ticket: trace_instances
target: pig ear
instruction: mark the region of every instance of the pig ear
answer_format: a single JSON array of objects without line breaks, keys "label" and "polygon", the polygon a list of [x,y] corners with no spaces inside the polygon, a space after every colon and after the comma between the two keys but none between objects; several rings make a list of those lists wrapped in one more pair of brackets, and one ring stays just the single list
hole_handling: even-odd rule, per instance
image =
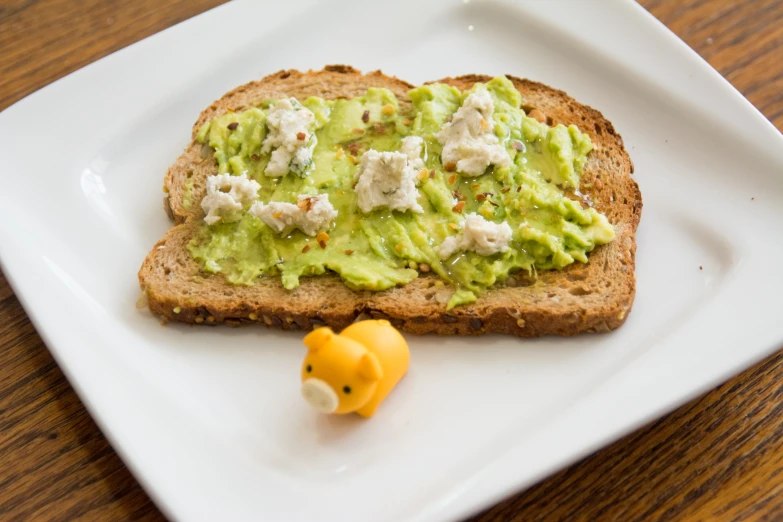
[{"label": "pig ear", "polygon": [[371,353],[366,353],[360,358],[358,366],[358,373],[361,378],[370,381],[377,381],[381,379],[383,375],[383,371],[377,357]]},{"label": "pig ear", "polygon": [[334,336],[334,332],[328,327],[322,327],[314,330],[304,337],[303,342],[310,352],[315,352],[317,351]]}]

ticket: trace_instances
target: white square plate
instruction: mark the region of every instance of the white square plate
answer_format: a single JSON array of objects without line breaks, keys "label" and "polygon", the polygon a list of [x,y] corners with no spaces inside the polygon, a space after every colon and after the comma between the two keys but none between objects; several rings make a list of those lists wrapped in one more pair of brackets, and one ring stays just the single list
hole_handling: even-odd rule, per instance
[{"label": "white square plate", "polygon": [[[446,520],[461,517],[526,486],[703,391],[773,351],[783,340],[780,299],[783,283],[777,264],[783,256],[783,140],[778,132],[718,74],[635,3],[620,0],[592,1],[400,0],[393,4],[356,0],[327,1],[233,2],[133,45],[35,93],[0,114],[0,158],[3,168],[0,196],[0,253],[5,271],[41,335],[106,435],[166,515],[182,520]],[[625,138],[644,197],[644,214],[638,234],[638,292],[634,310],[624,327],[612,334],[524,341],[502,335],[480,338],[409,338],[413,351],[411,372],[371,421],[318,416],[299,398],[298,368],[304,353],[300,335],[259,328],[194,328],[160,323],[134,309],[139,292],[135,274],[148,250],[170,225],[161,208],[161,181],[166,168],[185,146],[198,111],[230,88],[282,68],[319,68],[328,63],[348,63],[368,71],[377,67],[414,83],[471,72],[529,77],[565,90],[579,100],[603,111]]]}]

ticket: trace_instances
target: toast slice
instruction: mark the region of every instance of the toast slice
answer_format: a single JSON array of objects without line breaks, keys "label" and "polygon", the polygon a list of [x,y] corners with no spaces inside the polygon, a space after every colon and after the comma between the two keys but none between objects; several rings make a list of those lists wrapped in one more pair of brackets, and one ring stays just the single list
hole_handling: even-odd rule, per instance
[{"label": "toast slice", "polygon": [[[504,285],[491,288],[474,303],[445,310],[451,290],[439,284],[439,277],[426,273],[405,286],[378,292],[349,290],[336,275],[303,278],[295,290],[285,290],[278,278],[263,278],[252,286],[234,286],[218,275],[205,275],[186,249],[203,215],[199,204],[183,205],[185,183],[192,183],[193,201],[199,202],[203,196],[206,177],[217,172],[209,152],[194,140],[166,174],[167,208],[177,223],[155,246],[140,268],[139,281],[151,311],[168,319],[189,323],[236,325],[255,322],[291,330],[308,330],[325,324],[340,330],[360,318],[387,318],[397,327],[416,334],[469,335],[497,332],[529,337],[547,334],[574,335],[583,332],[603,332],[617,328],[625,322],[635,297],[635,232],[641,216],[642,202],[640,190],[631,176],[634,168],[619,134],[600,112],[581,104],[563,92],[539,83],[508,76],[522,95],[525,110],[539,109],[551,123],[575,124],[592,139],[594,146],[583,171],[581,192],[592,200],[595,208],[606,215],[615,228],[617,239],[590,252],[588,264],[575,263],[559,271],[540,271],[535,279],[522,272],[509,277]],[[203,111],[193,132],[205,121],[230,109],[240,110],[271,97],[318,95],[327,99],[362,95],[370,86],[392,89],[402,105],[411,104],[406,91],[412,87],[401,80],[383,75],[380,71],[364,75],[348,66],[330,66],[319,72],[283,71],[235,89]],[[439,80],[464,90],[479,82],[488,82],[491,76],[469,75]]]}]

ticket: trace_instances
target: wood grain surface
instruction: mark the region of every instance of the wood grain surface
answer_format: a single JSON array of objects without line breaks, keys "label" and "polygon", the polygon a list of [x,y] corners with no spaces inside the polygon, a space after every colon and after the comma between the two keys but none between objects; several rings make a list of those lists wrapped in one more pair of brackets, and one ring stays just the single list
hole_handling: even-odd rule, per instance
[{"label": "wood grain surface", "polygon": [[[640,520],[783,520],[783,353],[778,353],[708,394],[476,517],[475,521]],[[4,277],[0,274],[0,520],[164,520],[119,459],[79,401],[35,331]],[[132,1],[106,0],[0,0],[0,110],[47,84],[103,56],[223,2],[219,0]],[[706,59],[778,127],[783,130],[783,0],[643,0],[642,4]]]}]

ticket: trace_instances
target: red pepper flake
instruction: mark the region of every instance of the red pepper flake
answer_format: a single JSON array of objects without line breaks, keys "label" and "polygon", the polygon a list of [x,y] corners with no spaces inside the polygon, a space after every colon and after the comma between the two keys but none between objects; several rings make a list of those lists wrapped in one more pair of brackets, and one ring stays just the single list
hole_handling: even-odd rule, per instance
[{"label": "red pepper flake", "polygon": [[227,125],[227,127],[228,129],[233,131],[234,130],[238,127],[238,122],[233,122]]},{"label": "red pepper flake", "polygon": [[309,198],[304,198],[298,201],[297,203],[297,207],[302,210],[306,212],[310,211],[312,207],[314,198],[312,197],[307,197]]},{"label": "red pepper flake", "polygon": [[476,195],[476,199],[478,202],[482,202],[486,200],[487,198],[486,194],[482,193]]},{"label": "red pepper flake", "polygon": [[350,255],[354,253],[354,250],[349,250],[351,249],[345,251],[346,256],[347,255]]},{"label": "red pepper flake", "polygon": [[454,184],[456,180],[456,175],[451,175],[449,179],[449,184]]},{"label": "red pepper flake", "polygon": [[465,201],[459,201],[452,209],[453,211],[461,214],[465,206]]},{"label": "red pepper flake", "polygon": [[304,132],[298,132],[296,136],[299,141],[304,141],[307,136],[308,135]]},{"label": "red pepper flake", "polygon": [[503,193],[506,193],[510,191],[512,189],[509,187],[505,187],[501,189],[502,194]]},{"label": "red pepper flake", "polygon": [[329,234],[324,231],[322,231],[317,234],[316,239],[319,245],[322,249],[326,249],[326,243],[329,238]]},{"label": "red pepper flake", "polygon": [[361,147],[361,143],[357,141],[354,141],[347,144],[346,147],[349,151],[351,153],[355,155],[359,150]]},{"label": "red pepper flake", "polygon": [[478,190],[480,187],[480,185],[479,184],[475,184],[471,185],[471,187],[473,190]]},{"label": "red pepper flake", "polygon": [[353,131],[352,132],[356,134],[364,134],[365,131],[363,129],[355,128],[351,130]]},{"label": "red pepper flake", "polygon": [[373,128],[375,133],[379,135],[385,135],[386,131],[386,129],[383,123],[379,122],[378,122],[374,124]]},{"label": "red pepper flake", "polygon": [[521,192],[522,188],[522,186],[520,186],[517,188],[517,192]]},{"label": "red pepper flake", "polygon": [[499,204],[496,203],[490,200],[491,201],[488,201],[490,205],[494,206],[495,207],[499,207]]},{"label": "red pepper flake", "polygon": [[448,162],[444,165],[444,169],[448,172],[453,172],[455,171],[457,166],[455,162]]},{"label": "red pepper flake", "polygon": [[257,154],[252,154],[250,158],[256,161],[260,160],[260,156]]},{"label": "red pepper flake", "polygon": [[367,123],[368,121],[369,123],[370,112],[369,110],[365,110],[363,113],[361,118],[363,122]]},{"label": "red pepper flake", "polygon": [[309,251],[311,247],[310,247],[309,243],[307,246],[306,244],[302,250],[302,253],[305,253]]},{"label": "red pepper flake", "polygon": [[429,177],[430,179],[434,179],[436,174],[435,170],[430,170],[429,173]]},{"label": "red pepper flake", "polygon": [[514,141],[512,144],[512,146],[515,150],[520,151],[520,152],[524,150],[524,147],[522,143],[518,141]]},{"label": "red pepper flake", "polygon": [[454,198],[458,199],[459,200],[465,200],[466,198],[466,196],[462,195],[459,190],[455,190],[453,193]]}]

